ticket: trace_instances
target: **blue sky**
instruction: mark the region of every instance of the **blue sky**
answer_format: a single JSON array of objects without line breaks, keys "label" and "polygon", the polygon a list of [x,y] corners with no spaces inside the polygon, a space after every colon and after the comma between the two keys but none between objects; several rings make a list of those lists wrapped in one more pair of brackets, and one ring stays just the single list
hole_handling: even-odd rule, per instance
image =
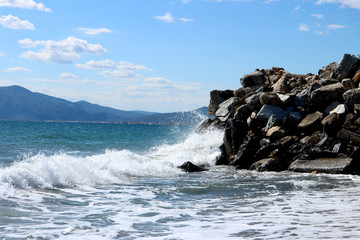
[{"label": "blue sky", "polygon": [[31,90],[74,101],[83,100],[124,110],[140,110],[166,112],[189,110],[208,105],[210,91],[214,89],[236,89],[240,87],[240,77],[259,68],[282,67],[293,73],[317,73],[318,69],[331,62],[340,60],[344,53],[360,54],[360,0],[101,0],[63,0],[59,1],[41,0],[0,0],[0,86],[19,85]]}]

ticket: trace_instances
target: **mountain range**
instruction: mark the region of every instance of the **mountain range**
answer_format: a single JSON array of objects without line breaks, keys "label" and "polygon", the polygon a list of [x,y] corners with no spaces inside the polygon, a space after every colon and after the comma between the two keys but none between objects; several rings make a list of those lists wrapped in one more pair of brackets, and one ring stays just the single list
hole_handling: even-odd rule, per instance
[{"label": "mountain range", "polygon": [[0,87],[0,120],[37,121],[93,121],[118,122],[165,123],[174,124],[176,123],[185,124],[198,122],[207,115],[207,106],[193,111],[168,113],[161,113],[141,111],[125,111],[90,103],[85,101],[72,102],[64,99],[54,97],[40,93],[34,92],[20,86],[14,85],[15,86]]}]

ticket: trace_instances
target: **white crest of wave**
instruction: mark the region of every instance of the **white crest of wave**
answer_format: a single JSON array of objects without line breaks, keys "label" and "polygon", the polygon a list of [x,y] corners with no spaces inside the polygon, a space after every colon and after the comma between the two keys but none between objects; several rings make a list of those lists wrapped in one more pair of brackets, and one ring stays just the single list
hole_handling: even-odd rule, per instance
[{"label": "white crest of wave", "polygon": [[70,187],[76,185],[89,185],[127,183],[131,177],[154,176],[158,176],[165,177],[182,173],[182,172],[176,167],[189,160],[195,164],[207,164],[212,165],[215,158],[219,153],[219,147],[222,142],[222,133],[219,131],[210,131],[204,134],[198,134],[192,133],[183,142],[176,144],[159,146],[144,154],[139,154],[126,150],[119,151],[113,150],[108,150],[102,154],[82,157],[69,155],[65,153],[48,156],[44,154],[39,154],[5,168],[0,169],[0,195],[8,193],[18,188],[25,189],[30,187],[35,188]]}]

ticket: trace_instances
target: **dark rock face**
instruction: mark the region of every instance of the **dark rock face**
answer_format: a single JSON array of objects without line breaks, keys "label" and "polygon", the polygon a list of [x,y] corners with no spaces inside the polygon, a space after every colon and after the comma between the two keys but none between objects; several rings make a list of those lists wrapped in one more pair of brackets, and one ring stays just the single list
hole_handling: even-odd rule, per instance
[{"label": "dark rock face", "polygon": [[[319,70],[318,75],[310,74],[292,74],[281,68],[263,69],[257,69],[241,78],[242,87],[232,92],[230,90],[213,92],[210,102],[217,116],[213,120],[205,121],[199,128],[199,132],[215,126],[224,130],[224,144],[220,147],[221,153],[215,160],[217,165],[232,165],[239,169],[248,169],[260,171],[280,171],[287,170],[303,172],[344,173],[360,174],[360,88],[358,88],[360,80],[360,60],[353,55],[345,54],[339,63],[332,63]],[[223,93],[227,97],[220,97]]]},{"label": "dark rock face", "polygon": [[205,171],[208,170],[201,167],[197,166],[192,163],[188,161],[189,162],[186,162],[180,166],[177,167],[181,169],[185,172],[190,172],[188,173],[195,172]]},{"label": "dark rock face", "polygon": [[228,90],[222,91],[218,90],[214,90],[210,92],[210,103],[208,109],[208,115],[215,115],[216,110],[217,111],[219,104],[234,96],[232,90]]}]

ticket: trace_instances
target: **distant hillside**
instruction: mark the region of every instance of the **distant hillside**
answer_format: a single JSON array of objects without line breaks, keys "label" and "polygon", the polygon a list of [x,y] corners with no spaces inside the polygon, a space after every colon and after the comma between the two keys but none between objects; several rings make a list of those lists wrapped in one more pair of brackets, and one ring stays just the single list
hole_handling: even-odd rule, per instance
[{"label": "distant hillside", "polygon": [[45,120],[68,121],[134,121],[139,118],[154,113],[150,113],[138,111],[124,111],[89,103],[84,101],[72,102],[62,99],[53,97],[39,93],[32,92],[20,86],[11,86],[7,87],[0,87],[0,119],[5,120],[32,120],[37,121]]},{"label": "distant hillside", "polygon": [[85,101],[73,102],[43,94],[29,91],[25,88],[16,85],[7,87],[0,87],[0,120],[16,120],[39,121],[95,121],[118,122],[136,122],[155,123],[174,124],[178,123],[182,124],[195,123],[199,122],[203,115],[207,115],[207,107],[201,108],[194,111],[187,112],[167,113],[163,114],[159,113],[140,111],[125,111],[90,103]]},{"label": "distant hillside", "polygon": [[138,122],[155,123],[168,123],[173,124],[177,123],[182,124],[195,124],[200,122],[209,116],[207,114],[208,109],[207,107],[203,107],[192,111],[179,112],[167,113],[161,113],[144,116],[136,120],[140,121]]}]

